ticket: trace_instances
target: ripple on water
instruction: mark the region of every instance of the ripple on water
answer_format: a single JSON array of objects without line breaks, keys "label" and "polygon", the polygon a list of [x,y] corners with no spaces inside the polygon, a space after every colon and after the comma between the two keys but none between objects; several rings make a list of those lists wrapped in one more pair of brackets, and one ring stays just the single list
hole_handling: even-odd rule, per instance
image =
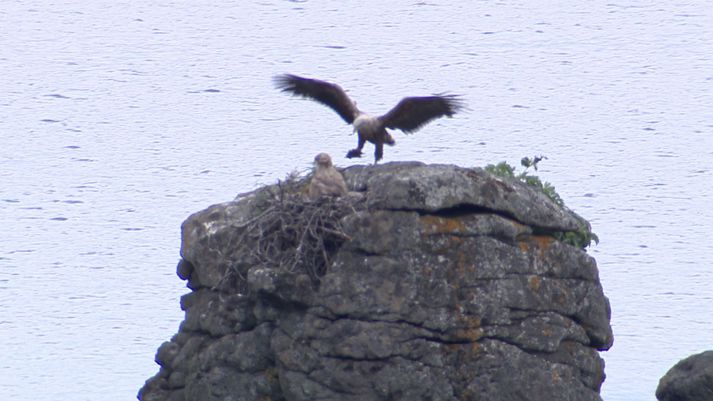
[{"label": "ripple on water", "polygon": [[[544,153],[548,158],[539,174],[553,184],[572,209],[586,212],[602,242],[588,252],[596,256],[606,295],[611,299],[615,346],[603,355],[608,367],[602,395],[605,400],[650,400],[659,378],[676,360],[713,344],[713,331],[704,318],[713,306],[710,229],[713,225],[712,171],[707,165],[713,158],[713,124],[710,118],[713,43],[702,38],[713,37],[710,6],[704,2],[617,4],[590,2],[546,3],[508,2],[372,1],[366,6],[342,2],[324,10],[315,2],[300,1],[299,9],[265,2],[173,2],[171,7],[148,1],[132,9],[128,18],[121,2],[43,2],[4,2],[15,33],[3,39],[3,48],[15,56],[4,58],[2,114],[15,117],[4,122],[0,155],[0,207],[4,223],[0,244],[0,302],[7,311],[0,322],[4,348],[13,351],[0,357],[0,393],[7,399],[22,399],[29,385],[36,401],[76,398],[73,390],[81,387],[85,398],[110,401],[134,398],[138,386],[158,369],[153,360],[157,346],[173,334],[183,316],[177,298],[187,291],[173,272],[180,244],[180,224],[189,214],[305,168],[314,154],[327,150],[341,167],[355,163],[342,155],[355,144],[339,117],[320,105],[282,97],[269,82],[276,73],[293,72],[341,82],[369,110],[381,110],[406,95],[450,90],[462,92],[472,110],[428,127],[411,137],[396,133],[398,145],[387,154],[387,159],[480,165]],[[70,376],[66,366],[83,366]],[[116,369],[105,375],[107,359]]]}]

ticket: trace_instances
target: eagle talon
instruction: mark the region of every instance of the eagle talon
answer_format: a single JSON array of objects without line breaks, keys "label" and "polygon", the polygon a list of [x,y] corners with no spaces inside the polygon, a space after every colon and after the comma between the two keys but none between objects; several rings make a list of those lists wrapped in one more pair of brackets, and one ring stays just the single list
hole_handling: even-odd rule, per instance
[{"label": "eagle talon", "polygon": [[347,158],[362,157],[363,154],[362,151],[361,151],[357,149],[353,149],[349,151],[346,156]]}]

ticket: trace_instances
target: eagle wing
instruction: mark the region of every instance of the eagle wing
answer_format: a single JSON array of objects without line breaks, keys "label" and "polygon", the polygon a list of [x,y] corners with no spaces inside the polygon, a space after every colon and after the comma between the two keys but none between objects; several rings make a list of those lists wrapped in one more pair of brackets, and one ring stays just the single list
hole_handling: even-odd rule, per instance
[{"label": "eagle wing", "polygon": [[408,97],[404,98],[393,108],[388,112],[379,118],[387,128],[395,129],[399,129],[407,133],[413,133],[432,120],[445,116],[452,117],[453,114],[464,108],[463,100],[457,95],[435,95],[423,97]]},{"label": "eagle wing", "polygon": [[354,103],[346,94],[342,88],[338,85],[324,81],[313,79],[305,78],[290,74],[283,74],[275,77],[274,82],[276,87],[284,92],[288,92],[298,96],[311,99],[323,104],[331,108],[339,114],[347,123],[351,124],[358,115],[359,111]]}]

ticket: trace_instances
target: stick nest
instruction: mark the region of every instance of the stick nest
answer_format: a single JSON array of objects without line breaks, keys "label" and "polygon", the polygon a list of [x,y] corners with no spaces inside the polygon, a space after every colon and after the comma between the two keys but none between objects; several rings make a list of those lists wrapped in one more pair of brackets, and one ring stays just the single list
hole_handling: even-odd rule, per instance
[{"label": "stick nest", "polygon": [[350,237],[343,231],[341,223],[342,218],[357,211],[366,209],[364,198],[359,196],[325,197],[315,200],[309,200],[304,194],[304,180],[299,181],[289,176],[288,179],[257,193],[254,208],[255,217],[236,227],[236,236],[232,242],[237,247],[235,254],[241,255],[240,260],[228,269],[223,280],[231,282],[231,286],[245,287],[247,270],[255,267],[271,269],[275,271],[309,275],[314,285],[318,285],[320,278],[327,273],[336,252]]}]

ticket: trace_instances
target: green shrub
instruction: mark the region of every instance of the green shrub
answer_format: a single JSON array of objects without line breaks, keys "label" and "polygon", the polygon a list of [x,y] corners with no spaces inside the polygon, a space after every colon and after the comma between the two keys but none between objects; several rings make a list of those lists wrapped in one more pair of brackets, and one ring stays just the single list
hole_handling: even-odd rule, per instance
[{"label": "green shrub", "polygon": [[[527,157],[521,158],[521,164],[525,169],[521,172],[517,173],[514,167],[503,161],[496,165],[490,164],[485,167],[485,170],[497,176],[520,180],[530,186],[537,188],[556,204],[561,207],[566,208],[564,202],[555,189],[555,187],[548,182],[543,182],[538,176],[530,174],[527,169],[531,168],[537,172],[539,162],[547,158],[543,156],[536,156],[532,158]],[[570,210],[579,223],[580,227],[578,231],[557,232],[551,234],[559,240],[582,249],[590,246],[592,241],[598,244],[599,240],[596,234],[592,232],[590,223],[582,217]]]}]

